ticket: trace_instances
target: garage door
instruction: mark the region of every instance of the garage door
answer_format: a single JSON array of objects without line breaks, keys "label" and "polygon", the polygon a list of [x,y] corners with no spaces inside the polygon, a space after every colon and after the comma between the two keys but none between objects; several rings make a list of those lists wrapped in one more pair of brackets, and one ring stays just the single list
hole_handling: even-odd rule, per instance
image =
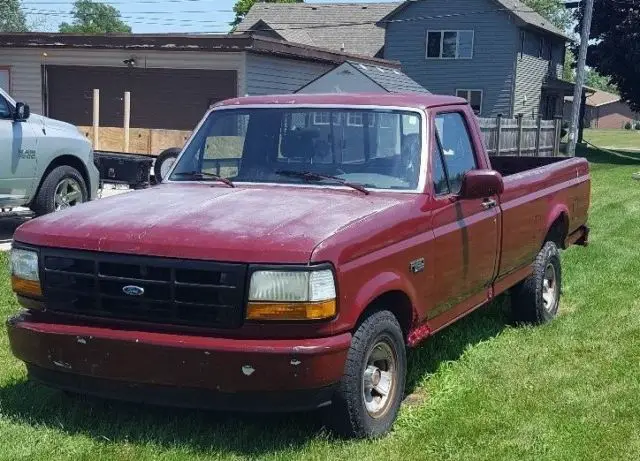
[{"label": "garage door", "polygon": [[153,69],[102,67],[59,66],[47,66],[48,112],[50,117],[85,127],[92,124],[92,96],[94,87],[100,90],[100,126],[122,127],[123,123],[123,92],[131,91],[131,128],[145,128],[189,130],[194,128],[210,104],[226,98],[235,97],[237,93],[237,76],[235,71],[172,69]]}]

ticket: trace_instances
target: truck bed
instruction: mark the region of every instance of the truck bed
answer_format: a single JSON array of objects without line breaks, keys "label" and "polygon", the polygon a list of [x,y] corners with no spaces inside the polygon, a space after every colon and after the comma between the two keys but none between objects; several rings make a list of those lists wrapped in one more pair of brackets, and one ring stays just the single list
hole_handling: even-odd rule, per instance
[{"label": "truck bed", "polygon": [[497,171],[503,176],[508,176],[545,166],[565,161],[569,159],[568,157],[526,157],[504,156],[490,156],[490,161],[493,169]]}]

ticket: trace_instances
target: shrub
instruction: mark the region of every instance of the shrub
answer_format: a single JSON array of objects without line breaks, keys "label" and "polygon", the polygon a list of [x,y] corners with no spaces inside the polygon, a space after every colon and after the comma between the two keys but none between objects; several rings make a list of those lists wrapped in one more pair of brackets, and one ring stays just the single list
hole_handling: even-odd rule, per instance
[{"label": "shrub", "polygon": [[634,129],[636,130],[640,130],[640,122],[636,121],[638,122],[635,122]]},{"label": "shrub", "polygon": [[627,121],[624,126],[624,129],[627,130],[631,130],[632,126],[631,122],[629,121]]}]

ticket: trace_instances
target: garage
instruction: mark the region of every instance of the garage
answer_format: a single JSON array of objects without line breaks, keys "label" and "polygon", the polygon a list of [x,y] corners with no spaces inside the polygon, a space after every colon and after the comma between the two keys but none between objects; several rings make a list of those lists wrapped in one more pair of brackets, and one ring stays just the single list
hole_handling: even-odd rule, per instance
[{"label": "garage", "polygon": [[209,105],[224,99],[237,96],[237,71],[227,70],[139,68],[115,67],[103,67],[59,66],[46,66],[47,91],[46,100],[49,116],[81,126],[92,125],[92,96],[94,87],[100,89],[101,125],[116,127],[122,125],[123,115],[123,93],[128,90],[131,94],[131,128],[190,130],[196,125]]}]

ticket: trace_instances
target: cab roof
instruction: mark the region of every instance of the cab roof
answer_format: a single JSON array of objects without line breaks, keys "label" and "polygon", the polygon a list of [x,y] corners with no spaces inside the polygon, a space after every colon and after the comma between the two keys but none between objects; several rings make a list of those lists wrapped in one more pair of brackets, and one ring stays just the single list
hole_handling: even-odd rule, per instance
[{"label": "cab roof", "polygon": [[406,93],[329,93],[327,94],[290,94],[282,95],[250,96],[230,99],[217,103],[212,107],[251,105],[312,105],[359,105],[399,107],[417,109],[424,109],[448,105],[467,104],[465,99],[451,96],[428,94]]}]

